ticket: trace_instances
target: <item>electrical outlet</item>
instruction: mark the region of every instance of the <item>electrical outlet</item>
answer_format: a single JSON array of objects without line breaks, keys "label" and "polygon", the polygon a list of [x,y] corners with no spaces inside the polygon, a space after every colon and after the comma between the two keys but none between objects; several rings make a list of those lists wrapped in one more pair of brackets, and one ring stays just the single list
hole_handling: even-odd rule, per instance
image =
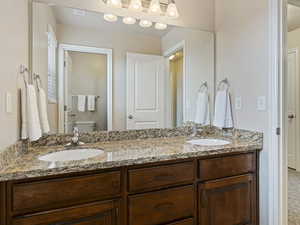
[{"label": "electrical outlet", "polygon": [[242,108],[242,98],[243,97],[239,96],[235,98],[235,109],[237,110],[241,110]]},{"label": "electrical outlet", "polygon": [[12,113],[12,97],[11,93],[7,92],[6,95],[6,113]]}]

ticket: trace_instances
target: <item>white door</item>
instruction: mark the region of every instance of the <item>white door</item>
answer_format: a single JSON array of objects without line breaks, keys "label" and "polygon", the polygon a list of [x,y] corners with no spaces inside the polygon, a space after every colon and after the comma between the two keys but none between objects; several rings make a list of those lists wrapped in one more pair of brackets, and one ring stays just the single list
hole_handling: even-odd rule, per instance
[{"label": "white door", "polygon": [[138,54],[132,53],[127,53],[127,129],[137,129],[160,128],[165,128],[164,119],[165,108],[164,103],[164,85],[165,81],[164,68],[164,59],[162,56]]},{"label": "white door", "polygon": [[290,50],[288,56],[288,83],[287,81],[288,89],[288,98],[287,105],[288,109],[287,113],[288,117],[288,137],[287,141],[288,153],[288,167],[296,169],[297,155],[296,156],[297,146],[297,134],[297,130],[296,115],[297,117],[296,112],[298,104],[298,100],[297,85],[298,81],[297,60],[297,51],[293,50]]}]

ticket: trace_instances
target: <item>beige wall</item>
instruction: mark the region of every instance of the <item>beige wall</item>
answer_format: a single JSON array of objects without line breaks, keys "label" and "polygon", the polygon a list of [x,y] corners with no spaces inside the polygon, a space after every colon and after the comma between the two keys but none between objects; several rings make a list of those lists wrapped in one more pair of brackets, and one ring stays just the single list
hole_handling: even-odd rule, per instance
[{"label": "beige wall", "polygon": [[107,130],[107,62],[106,55],[94,54],[75,52],[69,52],[69,56],[71,57],[72,61],[72,73],[68,75],[68,81],[71,85],[70,86],[70,90],[68,90],[69,95],[90,95],[101,96],[97,99],[96,106],[96,111],[92,112],[87,111],[85,112],[78,112],[77,107],[77,99],[73,98],[73,109],[76,114],[76,121],[95,121],[97,126],[97,130]]},{"label": "beige wall", "polygon": [[290,32],[288,32],[288,49],[298,48],[299,51],[300,49],[300,28],[297,29]]},{"label": "beige wall", "polygon": [[161,42],[159,37],[128,33],[122,32],[123,33],[113,32],[104,32],[93,30],[62,25],[58,25],[58,38],[60,43],[71,44],[113,49],[113,121],[113,130],[123,130],[126,126],[126,52],[132,52],[148,54],[154,54],[161,55]]},{"label": "beige wall", "polygon": [[[28,66],[28,5],[27,0],[1,0],[0,15],[0,28],[1,32],[0,39],[0,47],[1,51],[0,58],[1,65],[0,66],[0,150],[12,144],[19,139],[19,118],[18,95],[18,83],[23,81],[18,79],[21,77],[18,75],[20,63]],[[5,104],[5,94],[8,92],[12,94],[12,113],[6,113]]]},{"label": "beige wall", "polygon": [[[48,5],[40,3],[34,2],[33,5],[33,23],[32,27],[33,33],[33,39],[32,62],[32,69],[33,73],[36,73],[40,75],[42,79],[42,85],[47,94],[48,84],[48,39],[47,35],[48,29],[48,25],[52,25],[51,26],[56,33],[56,21],[54,16],[53,11]],[[48,102],[48,113],[50,129],[50,133],[56,133],[58,129],[58,104]]]},{"label": "beige wall", "polygon": [[162,51],[165,52],[179,43],[185,40],[185,67],[186,75],[185,73],[186,87],[186,120],[189,121],[194,120],[195,116],[196,110],[195,104],[198,90],[202,82],[207,81],[208,83],[211,98],[213,98],[214,86],[214,37],[213,33],[190,29],[179,28],[175,28],[172,30],[162,38]]},{"label": "beige wall", "polygon": [[256,98],[259,96],[268,96],[268,62],[269,64],[268,56],[268,0],[255,0],[249,1],[231,0],[230,2],[222,0],[216,0],[215,4],[216,12],[215,10],[216,48],[216,67],[217,81],[227,77],[230,83],[230,90],[232,94],[234,106],[234,99],[237,95],[242,97],[242,109],[238,111],[234,110],[235,127],[245,129],[262,131],[265,135],[264,139],[265,145],[264,150],[261,154],[261,171],[260,175],[261,181],[261,224],[264,225],[268,223],[268,196],[269,192],[268,187],[268,146],[267,146],[269,135],[271,131],[268,131],[268,111],[259,112],[256,108]]}]

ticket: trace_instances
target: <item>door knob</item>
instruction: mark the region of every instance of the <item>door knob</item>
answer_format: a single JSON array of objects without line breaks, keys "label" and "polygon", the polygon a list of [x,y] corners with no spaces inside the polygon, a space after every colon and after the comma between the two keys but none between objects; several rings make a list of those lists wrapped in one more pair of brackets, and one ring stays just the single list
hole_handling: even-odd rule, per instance
[{"label": "door knob", "polygon": [[289,120],[290,119],[294,119],[295,117],[295,115],[291,113],[291,114],[288,115]]},{"label": "door knob", "polygon": [[128,119],[133,119],[133,117],[134,116],[130,115],[129,114]]}]

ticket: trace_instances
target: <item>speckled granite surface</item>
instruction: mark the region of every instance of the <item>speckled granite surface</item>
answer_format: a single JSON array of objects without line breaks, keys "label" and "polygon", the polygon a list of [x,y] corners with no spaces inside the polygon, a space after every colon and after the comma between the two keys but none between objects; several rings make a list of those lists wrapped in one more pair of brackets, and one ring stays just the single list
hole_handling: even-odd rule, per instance
[{"label": "speckled granite surface", "polygon": [[[63,150],[67,150],[62,146],[44,146],[34,145],[30,147],[27,153],[16,155],[14,160],[9,163],[0,169],[0,181],[13,180],[32,177],[39,177],[43,176],[85,171],[99,169],[141,164],[155,162],[204,156],[221,154],[235,152],[244,152],[258,150],[262,149],[263,137],[261,133],[238,130],[236,132],[228,131],[221,131],[216,129],[206,128],[199,129],[197,137],[190,137],[191,131],[180,135],[174,131],[172,136],[170,133],[158,137],[147,135],[141,136],[136,139],[129,138],[121,132],[120,136],[126,137],[121,140],[113,140],[97,142],[92,142],[79,148],[103,149],[104,153],[96,157],[85,160],[75,161],[70,161],[63,163],[57,163],[55,168],[49,169],[50,163],[39,161],[37,157],[50,153]],[[219,138],[231,141],[231,144],[220,146],[198,146],[187,143],[188,139],[189,140],[199,138]],[[156,129],[147,132],[159,133]],[[164,133],[161,129],[160,133]]]}]

